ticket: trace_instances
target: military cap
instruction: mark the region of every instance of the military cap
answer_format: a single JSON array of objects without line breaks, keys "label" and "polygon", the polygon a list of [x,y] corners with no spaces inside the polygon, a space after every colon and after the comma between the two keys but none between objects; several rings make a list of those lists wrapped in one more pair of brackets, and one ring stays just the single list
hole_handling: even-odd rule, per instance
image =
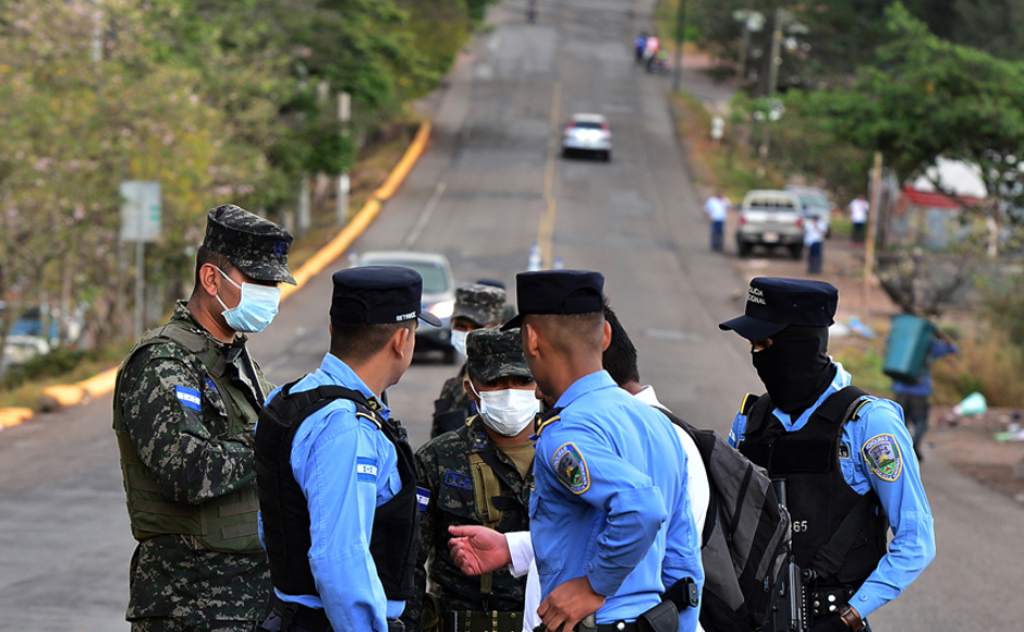
[{"label": "military cap", "polygon": [[783,278],[757,277],[750,282],[744,314],[718,325],[722,331],[731,330],[752,341],[761,341],[777,334],[788,326],[815,327],[826,328],[833,324],[838,302],[838,290],[827,282]]},{"label": "military cap", "polygon": [[289,233],[274,223],[232,204],[225,204],[210,210],[207,216],[207,226],[203,246],[226,257],[230,263],[250,278],[260,281],[296,283],[288,269],[288,254],[293,238]]},{"label": "military cap", "polygon": [[477,283],[458,287],[455,292],[455,304],[452,318],[461,317],[469,319],[479,326],[483,326],[500,322],[507,295],[504,290],[496,287]]},{"label": "military cap", "polygon": [[422,310],[422,277],[414,270],[400,266],[365,266],[342,270],[333,274],[333,292],[330,310],[331,323],[336,325],[400,323],[418,318],[434,326],[441,326],[441,321],[431,313]]},{"label": "military cap", "polygon": [[520,327],[524,316],[531,315],[567,315],[602,312],[604,307],[603,287],[605,278],[598,272],[579,270],[549,270],[547,271],[524,272],[517,274],[517,304],[519,314],[504,325],[504,329]]},{"label": "military cap", "polygon": [[496,328],[485,328],[471,331],[467,338],[467,371],[473,378],[487,382],[510,376],[532,378],[523,353],[519,329],[503,330]]}]

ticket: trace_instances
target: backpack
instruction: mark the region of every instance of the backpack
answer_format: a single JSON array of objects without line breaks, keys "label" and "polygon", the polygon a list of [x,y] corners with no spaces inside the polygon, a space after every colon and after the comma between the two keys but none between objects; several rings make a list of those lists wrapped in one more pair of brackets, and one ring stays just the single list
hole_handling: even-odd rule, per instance
[{"label": "backpack", "polygon": [[695,442],[707,471],[710,489],[710,500],[701,543],[702,558],[705,574],[700,617],[701,626],[709,632],[724,632],[758,630],[769,623],[775,596],[780,588],[792,534],[789,513],[780,502],[765,471],[719,438],[713,431],[698,429],[663,409],[659,408],[674,424],[684,429]]}]

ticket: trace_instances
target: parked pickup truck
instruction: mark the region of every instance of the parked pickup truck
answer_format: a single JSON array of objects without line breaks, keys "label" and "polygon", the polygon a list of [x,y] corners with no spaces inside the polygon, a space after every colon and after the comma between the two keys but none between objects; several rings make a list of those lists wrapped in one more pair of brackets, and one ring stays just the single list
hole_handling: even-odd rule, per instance
[{"label": "parked pickup truck", "polygon": [[738,227],[736,233],[737,250],[740,257],[748,257],[756,246],[763,246],[768,248],[785,247],[792,258],[798,259],[802,256],[804,240],[804,219],[800,198],[796,193],[780,190],[756,190],[748,192],[745,196],[740,210]]}]

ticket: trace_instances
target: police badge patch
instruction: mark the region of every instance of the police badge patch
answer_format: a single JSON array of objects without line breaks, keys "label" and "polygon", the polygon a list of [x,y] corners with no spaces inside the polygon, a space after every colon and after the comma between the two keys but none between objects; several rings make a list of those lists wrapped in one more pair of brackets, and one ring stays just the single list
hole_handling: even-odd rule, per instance
[{"label": "police badge patch", "polygon": [[880,479],[887,482],[894,482],[899,479],[902,472],[902,455],[897,441],[892,434],[881,434],[868,439],[863,446],[862,451],[865,461],[869,469]]},{"label": "police badge patch", "polygon": [[551,459],[554,470],[559,481],[574,494],[579,495],[587,491],[590,486],[590,477],[587,463],[579,450],[572,442],[564,444],[555,450]]}]

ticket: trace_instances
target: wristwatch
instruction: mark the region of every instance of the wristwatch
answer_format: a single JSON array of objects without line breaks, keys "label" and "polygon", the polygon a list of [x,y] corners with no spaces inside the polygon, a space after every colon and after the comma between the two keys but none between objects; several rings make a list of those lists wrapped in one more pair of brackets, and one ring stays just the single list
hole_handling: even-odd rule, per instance
[{"label": "wristwatch", "polygon": [[839,613],[839,617],[847,627],[854,632],[860,632],[866,629],[866,623],[861,617],[857,610],[848,605],[842,608]]}]

